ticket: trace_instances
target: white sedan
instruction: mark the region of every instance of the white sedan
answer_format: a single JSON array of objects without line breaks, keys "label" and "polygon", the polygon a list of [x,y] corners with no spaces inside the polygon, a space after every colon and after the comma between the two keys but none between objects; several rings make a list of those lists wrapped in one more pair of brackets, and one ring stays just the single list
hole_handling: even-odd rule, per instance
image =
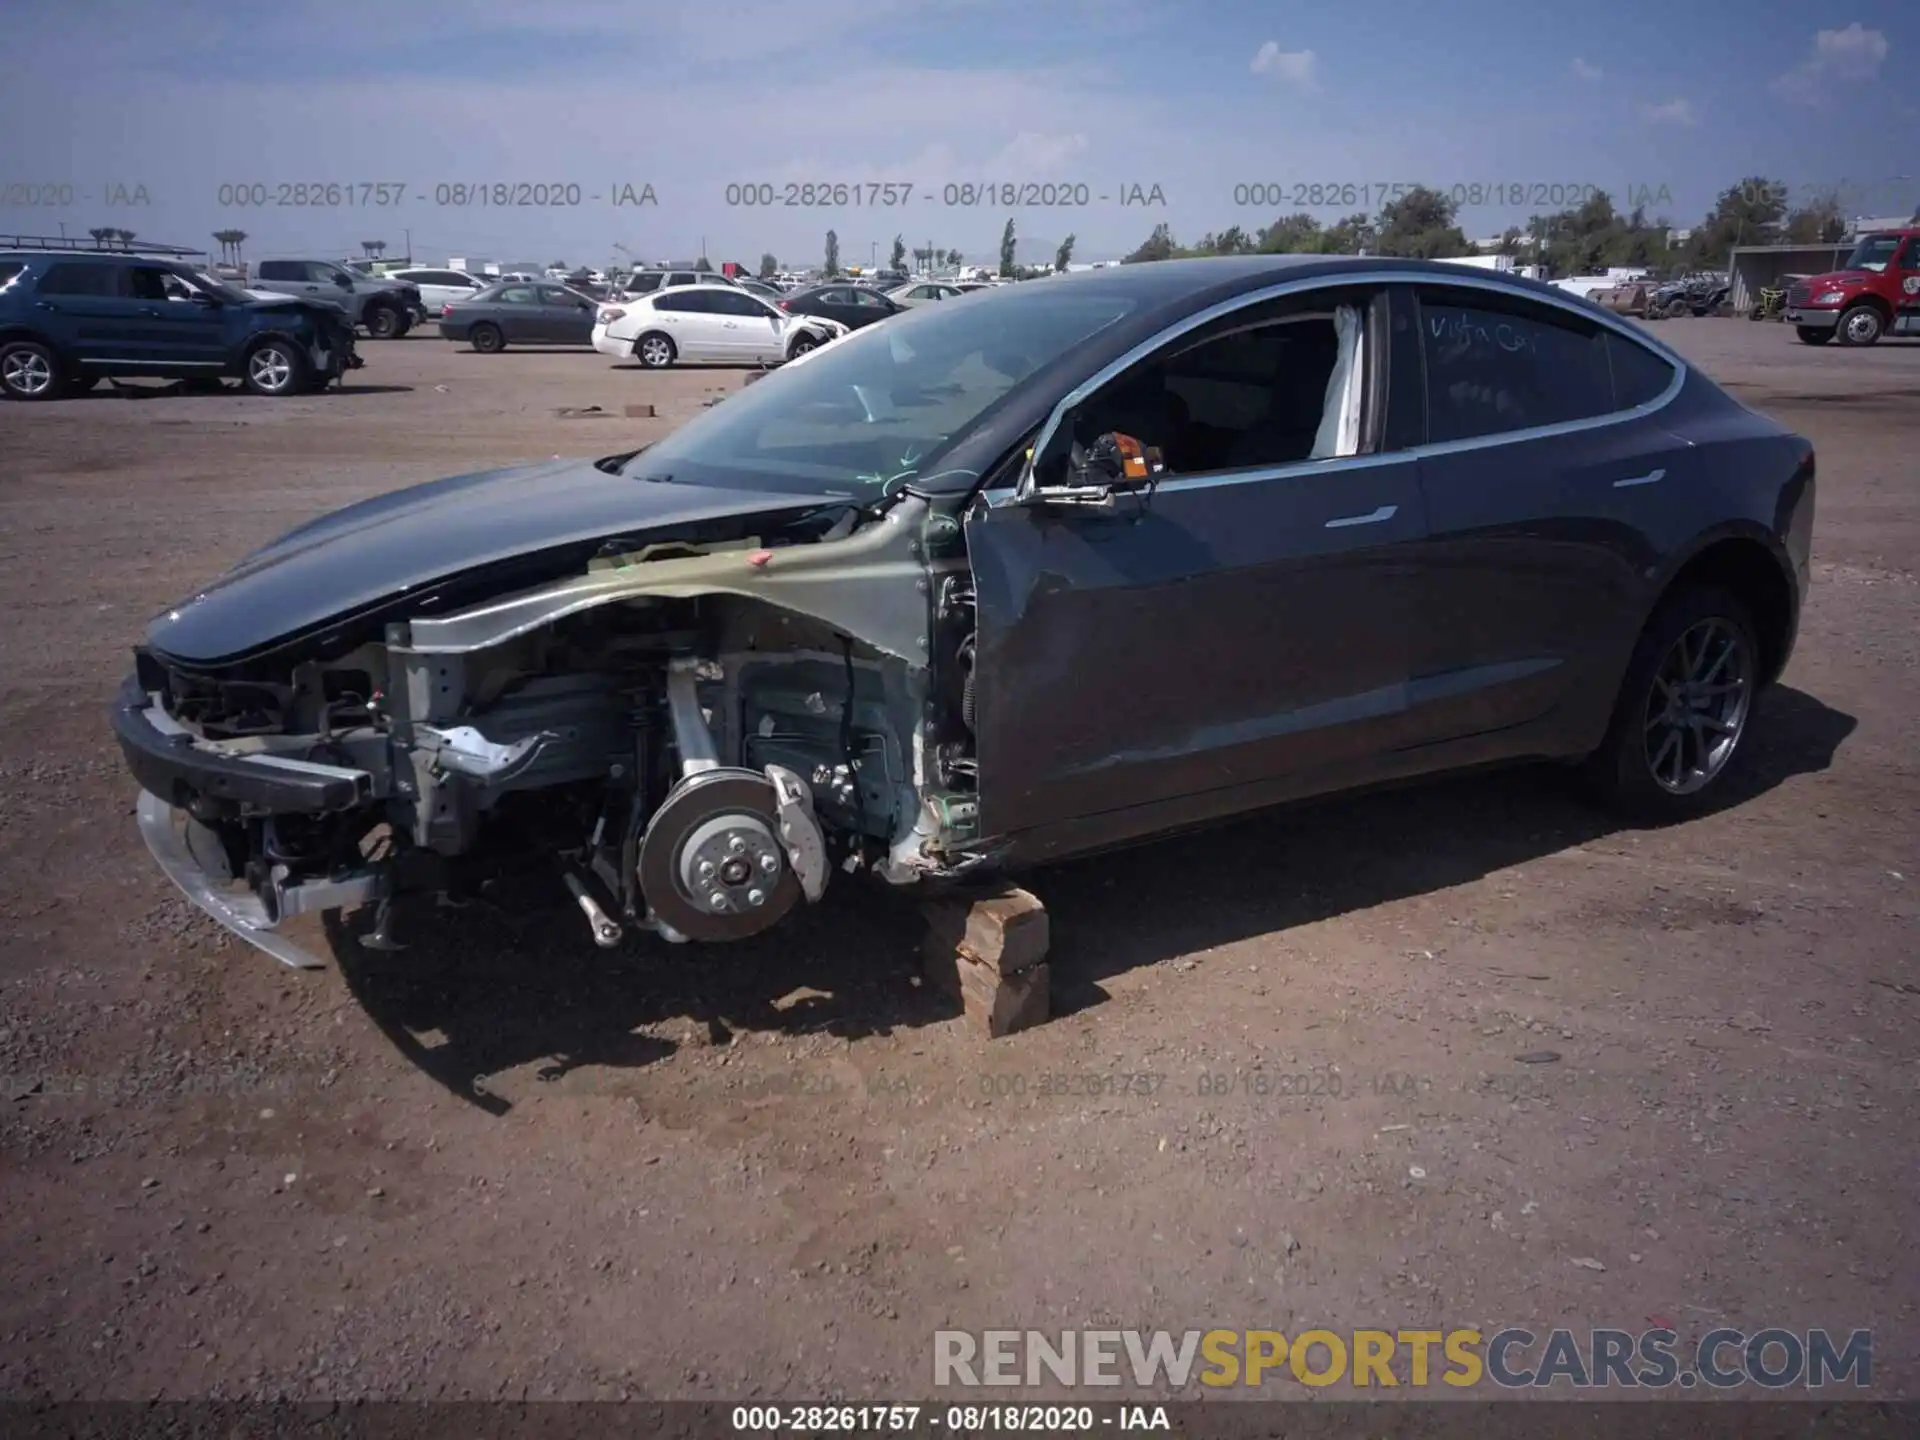
[{"label": "white sedan", "polygon": [[788,314],[754,295],[728,283],[672,287],[604,306],[597,313],[591,344],[599,352],[619,359],[636,359],[647,368],[664,368],[677,362],[727,364],[776,364],[795,359],[847,332],[845,324],[824,318]]},{"label": "white sedan", "polygon": [[496,281],[474,276],[466,272],[448,269],[415,268],[393,272],[388,278],[413,284],[419,289],[423,304],[432,315],[437,315],[444,305],[469,301]]}]

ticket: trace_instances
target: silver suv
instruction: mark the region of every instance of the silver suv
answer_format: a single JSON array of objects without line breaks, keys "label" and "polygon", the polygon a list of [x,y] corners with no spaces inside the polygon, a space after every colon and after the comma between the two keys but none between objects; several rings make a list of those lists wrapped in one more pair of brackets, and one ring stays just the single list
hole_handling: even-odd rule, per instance
[{"label": "silver suv", "polygon": [[626,296],[637,296],[671,288],[701,284],[738,284],[733,278],[716,271],[700,271],[692,269],[644,269],[636,272],[620,289]]}]

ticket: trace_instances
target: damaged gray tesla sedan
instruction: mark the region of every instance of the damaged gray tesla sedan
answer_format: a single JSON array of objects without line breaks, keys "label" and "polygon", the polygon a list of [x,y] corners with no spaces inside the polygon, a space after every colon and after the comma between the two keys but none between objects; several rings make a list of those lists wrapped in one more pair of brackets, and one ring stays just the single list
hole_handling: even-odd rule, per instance
[{"label": "damaged gray tesla sedan", "polygon": [[377,946],[396,898],[463,890],[504,867],[549,867],[605,946],[641,928],[673,942],[738,940],[769,928],[842,871],[904,884],[1060,859],[1292,799],[1502,760],[1579,760],[1602,794],[1658,820],[1709,804],[1792,647],[1808,570],[1815,481],[1812,446],[1742,406],[1633,324],[1544,286],[1408,260],[1251,257],[1115,267],[928,307],[821,347],[637,453],[447,478],[355,505],[288,533],[155,620],[112,712],[155,857],[198,904],[272,954],[307,963],[278,926],[300,912],[378,905]]}]

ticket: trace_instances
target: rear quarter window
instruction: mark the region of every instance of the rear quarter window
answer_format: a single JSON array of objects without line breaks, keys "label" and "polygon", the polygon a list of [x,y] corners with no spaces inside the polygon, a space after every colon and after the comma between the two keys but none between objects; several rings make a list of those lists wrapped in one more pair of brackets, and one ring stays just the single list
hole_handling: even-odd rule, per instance
[{"label": "rear quarter window", "polygon": [[38,289],[41,295],[112,297],[121,295],[120,267],[116,265],[60,263],[50,267],[42,277]]},{"label": "rear quarter window", "polygon": [[1648,349],[1619,334],[1608,331],[1606,343],[1613,384],[1615,408],[1625,410],[1650,403],[1666,390],[1673,380],[1675,369],[1667,360]]}]

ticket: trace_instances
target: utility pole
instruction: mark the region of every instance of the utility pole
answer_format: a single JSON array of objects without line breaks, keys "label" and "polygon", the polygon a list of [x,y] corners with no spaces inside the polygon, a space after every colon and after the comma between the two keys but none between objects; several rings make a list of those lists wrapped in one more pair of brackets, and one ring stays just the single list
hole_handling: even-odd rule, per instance
[{"label": "utility pole", "polygon": [[403,236],[405,245],[406,259],[406,264],[411,265],[413,259],[411,249],[410,229],[403,229]]}]

